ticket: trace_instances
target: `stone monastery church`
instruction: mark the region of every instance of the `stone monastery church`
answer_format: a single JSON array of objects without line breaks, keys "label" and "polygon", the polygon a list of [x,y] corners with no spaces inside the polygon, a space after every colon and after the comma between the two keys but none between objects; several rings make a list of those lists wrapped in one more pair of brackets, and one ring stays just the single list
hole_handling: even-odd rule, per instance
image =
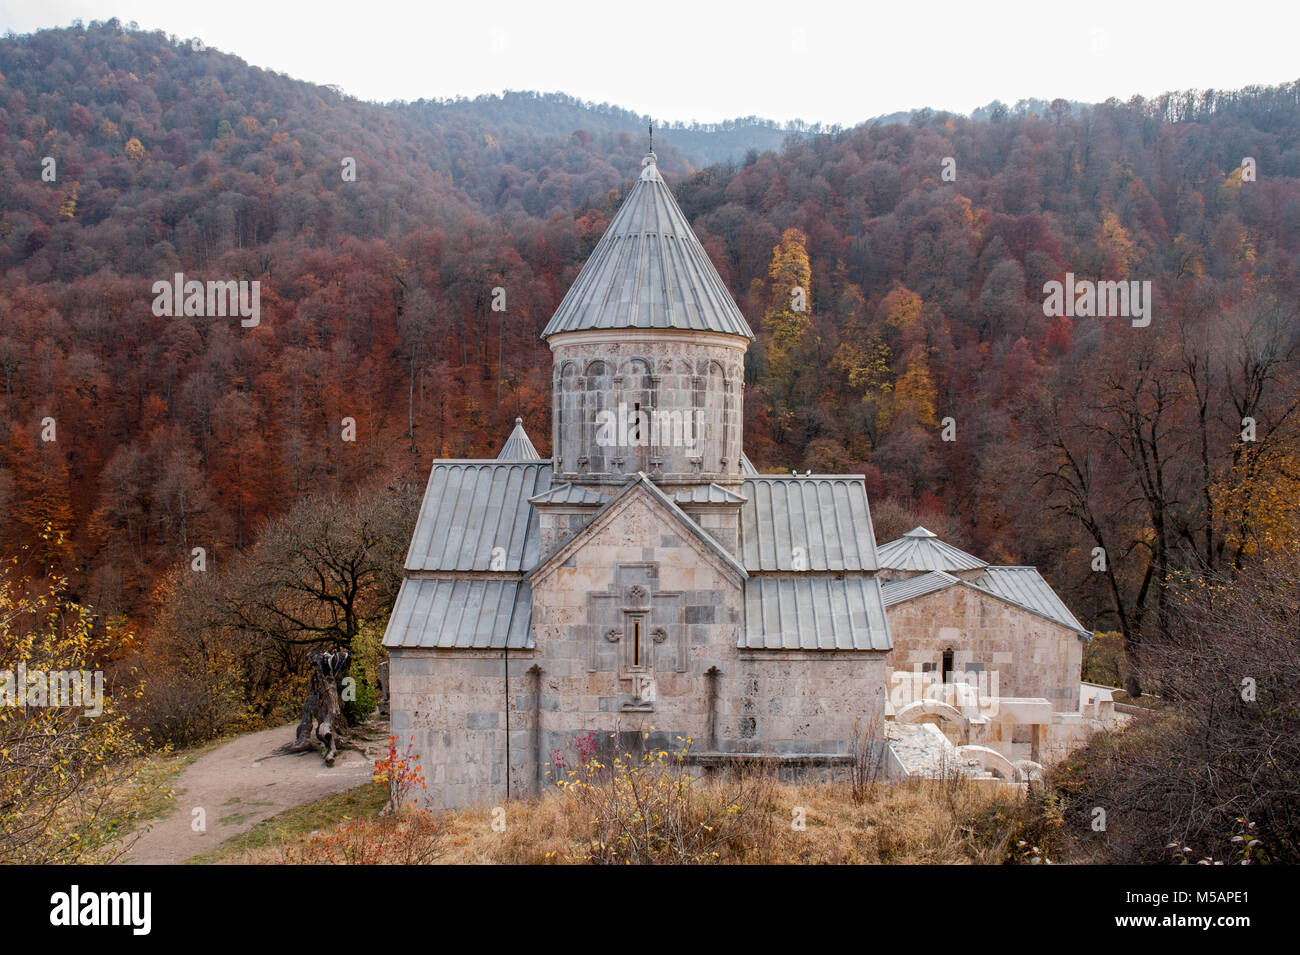
[{"label": "stone monastery church", "polygon": [[519,421],[495,460],[435,460],[384,642],[389,654],[392,732],[415,745],[433,805],[458,806],[541,792],[553,753],[579,734],[636,741],[677,750],[679,737],[693,740],[688,757],[707,769],[749,754],[787,774],[842,774],[856,752],[876,753],[889,776],[931,771],[941,764],[1017,782],[1065,752],[1110,716],[1108,700],[1080,688],[1082,645],[1090,636],[1033,567],[991,567],[920,529],[877,547],[863,476],[757,474],[742,448],[743,358],[754,335],[664,182],[650,153],[633,188],[542,334],[553,352],[553,457],[541,460]]}]

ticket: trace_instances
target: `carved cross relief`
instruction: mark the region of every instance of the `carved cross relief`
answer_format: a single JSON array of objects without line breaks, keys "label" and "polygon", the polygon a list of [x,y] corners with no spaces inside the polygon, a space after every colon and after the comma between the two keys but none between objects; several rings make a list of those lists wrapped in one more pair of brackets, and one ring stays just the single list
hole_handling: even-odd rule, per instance
[{"label": "carved cross relief", "polygon": [[686,668],[685,628],[682,623],[682,594],[657,590],[658,565],[654,563],[619,564],[612,587],[605,592],[588,594],[589,672],[614,670],[628,689],[623,709],[649,710],[654,702],[656,667],[683,672]]}]

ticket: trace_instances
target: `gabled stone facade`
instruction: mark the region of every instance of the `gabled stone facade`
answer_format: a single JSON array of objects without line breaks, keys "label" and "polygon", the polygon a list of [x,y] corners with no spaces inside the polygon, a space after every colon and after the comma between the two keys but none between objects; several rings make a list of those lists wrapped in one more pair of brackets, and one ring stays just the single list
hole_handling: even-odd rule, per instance
[{"label": "gabled stone facade", "polygon": [[888,657],[891,671],[934,673],[942,678],[946,653],[956,679],[968,673],[972,682],[983,680],[993,696],[1045,698],[1059,712],[1079,711],[1079,678],[1082,661],[1083,637],[1077,631],[973,587],[954,586],[887,608],[893,649]]}]

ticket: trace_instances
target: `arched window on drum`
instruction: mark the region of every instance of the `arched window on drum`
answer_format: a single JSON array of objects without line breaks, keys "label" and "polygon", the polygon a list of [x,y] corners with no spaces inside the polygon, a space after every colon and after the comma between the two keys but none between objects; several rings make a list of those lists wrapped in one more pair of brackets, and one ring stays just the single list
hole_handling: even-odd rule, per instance
[{"label": "arched window on drum", "polygon": [[703,450],[703,470],[714,474],[723,470],[722,462],[726,455],[726,441],[728,436],[726,377],[722,365],[715,361],[709,361],[705,386],[704,419],[701,430],[705,438]]},{"label": "arched window on drum", "polygon": [[582,449],[583,429],[583,401],[582,378],[578,366],[572,362],[566,362],[560,372],[555,445],[560,462],[560,472],[572,474],[579,472],[578,458],[584,453]]},{"label": "arched window on drum", "polygon": [[655,418],[653,405],[652,372],[648,359],[632,358],[624,365],[620,400],[621,410],[627,417],[627,446],[619,449],[624,462],[623,469],[625,473],[650,470],[649,461],[655,437]]},{"label": "arched window on drum", "polygon": [[588,364],[584,377],[583,427],[585,435],[583,452],[588,458],[587,473],[607,473],[610,469],[609,459],[619,456],[619,448],[610,446],[607,440],[597,441],[598,435],[604,437],[609,435],[609,428],[602,428],[606,411],[616,412],[614,397],[612,393],[612,375],[609,364],[602,360],[595,360]]}]

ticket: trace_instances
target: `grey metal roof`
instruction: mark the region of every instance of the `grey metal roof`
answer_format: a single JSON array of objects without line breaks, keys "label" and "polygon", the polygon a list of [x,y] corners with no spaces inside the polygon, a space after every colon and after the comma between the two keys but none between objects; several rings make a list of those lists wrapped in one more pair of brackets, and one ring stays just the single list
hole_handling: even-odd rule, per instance
[{"label": "grey metal roof", "polygon": [[515,426],[498,456],[496,460],[505,461],[540,460],[540,456],[523,428],[523,419],[516,417]]},{"label": "grey metal roof", "polygon": [[[531,569],[539,559],[538,518],[528,499],[550,488],[552,466],[550,461],[534,463],[500,463],[489,461],[434,461],[405,564],[407,571],[479,571],[498,570],[517,572]],[[504,561],[493,566],[493,550],[503,548]]]},{"label": "grey metal roof", "polygon": [[754,476],[758,476],[759,473],[746,454],[742,453],[740,458],[741,474],[746,477]]},{"label": "grey metal roof", "polygon": [[526,582],[516,579],[477,578],[473,579],[407,578],[402,585],[384,636],[383,645],[390,648],[413,647],[436,649],[468,648],[483,649],[525,649],[533,647],[531,628],[531,590]]},{"label": "grey metal roof", "polygon": [[[741,490],[747,500],[741,509],[742,558],[747,571],[826,570],[875,570],[878,566],[865,485],[861,476],[816,475],[809,477],[760,476],[746,479]],[[806,566],[796,566],[795,548],[802,548]]]},{"label": "grey metal roof", "polygon": [[739,646],[746,649],[822,650],[888,650],[892,648],[879,584],[875,577],[867,575],[850,575],[839,578],[826,575],[795,574],[787,576],[758,576],[749,578],[744,585],[746,620]]},{"label": "grey metal roof", "polygon": [[882,585],[883,603],[887,608],[958,585],[980,591],[1058,623],[1083,635],[1089,635],[1089,631],[1081,625],[1034,567],[995,566],[987,568],[980,576],[970,580],[964,580],[942,571],[932,571],[911,578],[891,581]]},{"label": "grey metal roof", "polygon": [[942,541],[934,534],[923,527],[917,527],[901,538],[879,546],[876,552],[881,569],[916,571],[963,571],[980,569],[988,566],[986,562]]},{"label": "grey metal roof", "polygon": [[671,496],[679,504],[741,504],[747,499],[717,484],[712,483],[707,485],[696,485],[690,488],[676,492]]},{"label": "grey metal roof", "polygon": [[570,483],[564,483],[531,498],[530,502],[534,504],[552,504],[597,506],[605,503],[610,500],[609,496],[599,493],[591,488],[576,486]]},{"label": "grey metal roof", "polygon": [[557,333],[600,328],[673,328],[726,333],[753,339],[754,335],[658,171],[653,156],[647,156],[643,171],[543,332],[543,339]]},{"label": "grey metal roof", "polygon": [[989,566],[984,573],[970,582],[974,585],[1004,599],[1040,614],[1082,634],[1091,634],[1074,616],[1046,581],[1034,567],[1022,566]]},{"label": "grey metal roof", "polygon": [[885,606],[890,607],[908,600],[944,589],[955,584],[961,583],[960,579],[942,571],[933,571],[910,578],[887,582],[882,585],[882,592]]}]

